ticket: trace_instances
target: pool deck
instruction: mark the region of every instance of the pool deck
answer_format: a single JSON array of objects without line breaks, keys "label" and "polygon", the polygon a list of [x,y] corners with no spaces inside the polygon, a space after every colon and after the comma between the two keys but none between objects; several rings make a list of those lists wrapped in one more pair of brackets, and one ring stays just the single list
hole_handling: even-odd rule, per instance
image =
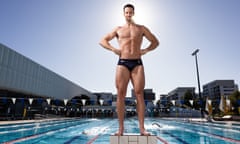
[{"label": "pool deck", "polygon": [[110,144],[157,144],[157,136],[155,135],[145,136],[139,135],[141,134],[131,133],[124,133],[123,136],[115,136],[114,134],[110,135]]},{"label": "pool deck", "polygon": [[211,119],[210,121],[205,118],[161,118],[159,119],[173,120],[180,121],[178,120],[182,121],[195,122],[210,122],[214,123],[227,124],[233,124],[240,125],[240,121],[233,121],[227,120],[229,121],[226,120],[222,121],[218,121]]}]

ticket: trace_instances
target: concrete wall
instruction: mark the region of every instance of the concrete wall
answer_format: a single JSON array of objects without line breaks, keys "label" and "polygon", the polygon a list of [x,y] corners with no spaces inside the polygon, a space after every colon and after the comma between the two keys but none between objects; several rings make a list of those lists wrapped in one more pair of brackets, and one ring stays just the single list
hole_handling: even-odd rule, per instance
[{"label": "concrete wall", "polygon": [[66,99],[64,98],[70,99],[71,97],[83,94],[87,95],[91,97],[95,97],[90,92],[66,79],[55,73],[26,57],[7,47],[1,44],[0,45],[0,89],[4,89],[14,91],[35,95],[51,97],[58,99]]}]

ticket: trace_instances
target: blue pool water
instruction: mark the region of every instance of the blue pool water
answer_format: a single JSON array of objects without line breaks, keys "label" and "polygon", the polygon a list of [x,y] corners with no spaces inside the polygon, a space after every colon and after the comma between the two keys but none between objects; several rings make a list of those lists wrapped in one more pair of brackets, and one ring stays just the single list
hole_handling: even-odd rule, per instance
[{"label": "blue pool water", "polygon": [[[109,144],[109,135],[117,131],[118,125],[117,119],[65,119],[63,120],[55,120],[38,122],[18,124],[4,125],[0,125],[0,143],[5,143],[12,144],[10,143],[23,144],[91,144]],[[240,125],[234,125],[200,122],[191,122],[179,120],[174,120],[155,118],[145,118],[145,126],[148,131],[156,135],[158,139],[158,144],[163,144],[161,143],[170,144],[233,144],[240,143]],[[138,120],[135,118],[130,118],[125,120],[125,125],[126,133],[139,133],[138,126]],[[157,123],[161,125],[160,128],[152,123]]]}]

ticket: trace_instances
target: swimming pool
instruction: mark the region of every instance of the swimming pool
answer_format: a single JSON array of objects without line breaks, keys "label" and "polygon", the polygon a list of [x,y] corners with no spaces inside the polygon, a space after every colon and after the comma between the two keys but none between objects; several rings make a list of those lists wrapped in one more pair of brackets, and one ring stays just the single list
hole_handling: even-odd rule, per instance
[{"label": "swimming pool", "polygon": [[[109,144],[109,135],[117,131],[118,125],[117,119],[61,119],[59,120],[53,120],[38,122],[16,124],[0,125],[0,143],[5,143],[12,144],[10,143],[23,144],[68,144]],[[155,118],[145,118],[145,125],[146,129],[157,136],[158,140],[158,144],[203,144],[231,144],[240,143],[240,125],[219,124],[215,123],[197,122],[191,122],[180,120],[175,120]],[[125,121],[125,125],[126,133],[138,133],[138,122],[137,118],[127,118]],[[156,125],[160,123],[160,127]]]}]

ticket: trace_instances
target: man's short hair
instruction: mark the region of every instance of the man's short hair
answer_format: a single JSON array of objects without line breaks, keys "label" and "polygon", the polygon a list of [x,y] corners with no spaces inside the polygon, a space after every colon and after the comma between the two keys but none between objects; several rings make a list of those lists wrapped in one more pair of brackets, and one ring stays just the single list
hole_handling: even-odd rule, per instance
[{"label": "man's short hair", "polygon": [[124,12],[125,8],[127,8],[128,7],[133,9],[134,12],[134,5],[130,4],[126,4],[125,6],[124,4],[123,10]]}]

